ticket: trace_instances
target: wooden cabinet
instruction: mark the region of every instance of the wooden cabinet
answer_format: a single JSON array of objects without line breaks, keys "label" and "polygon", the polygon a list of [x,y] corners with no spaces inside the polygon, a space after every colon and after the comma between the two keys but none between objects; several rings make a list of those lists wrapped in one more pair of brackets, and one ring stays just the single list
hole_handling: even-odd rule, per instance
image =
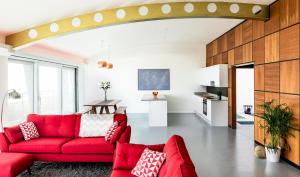
[{"label": "wooden cabinet", "polygon": [[280,31],[280,58],[281,62],[283,60],[295,59],[299,58],[299,29],[300,25],[298,24]]},{"label": "wooden cabinet", "polygon": [[280,79],[279,70],[279,63],[273,63],[271,64],[265,64],[265,79],[264,77],[265,85],[265,91],[278,92],[279,92]]},{"label": "wooden cabinet", "polygon": [[235,65],[240,64],[244,63],[243,62],[243,46],[240,46],[234,49],[234,63]]},{"label": "wooden cabinet", "polygon": [[279,32],[275,33],[274,33],[265,37],[265,63],[274,62],[279,61]]},{"label": "wooden cabinet", "polygon": [[228,69],[228,87],[232,87],[232,70],[230,69]]},{"label": "wooden cabinet", "polygon": [[253,40],[255,40],[264,36],[264,21],[254,20],[253,21],[253,31],[252,29],[253,33]]},{"label": "wooden cabinet", "polygon": [[292,148],[286,150],[283,152],[283,156],[290,161],[298,165],[300,165],[300,132],[295,130],[292,130],[291,128],[290,133],[293,135],[289,137],[288,137],[287,141],[289,146],[290,147]]},{"label": "wooden cabinet", "polygon": [[213,50],[212,43],[211,43],[207,45],[206,50],[206,57],[207,59],[212,57],[213,55]]},{"label": "wooden cabinet", "polygon": [[235,32],[236,31],[232,30],[228,32],[227,35],[227,49],[230,50],[234,48],[235,46]]},{"label": "wooden cabinet", "polygon": [[253,60],[255,63],[255,65],[259,64],[263,64],[265,61],[265,40],[264,38],[260,38],[260,39],[254,41],[253,44]]},{"label": "wooden cabinet", "polygon": [[280,1],[277,1],[271,5],[270,8],[270,18],[269,20],[265,22],[265,35],[266,35],[270,34],[279,30],[280,18]]},{"label": "wooden cabinet", "polygon": [[280,0],[280,28],[282,29],[297,23],[298,21],[299,23],[299,0]]},{"label": "wooden cabinet", "polygon": [[244,45],[243,46],[243,62],[241,63],[248,63],[253,61],[252,54],[252,42],[248,43]]},{"label": "wooden cabinet", "polygon": [[213,65],[223,64],[222,63],[222,54],[219,54],[213,57]]},{"label": "wooden cabinet", "polygon": [[253,36],[253,31],[252,20],[246,20],[242,25],[242,43],[245,44],[252,41],[253,39],[252,40]]},{"label": "wooden cabinet", "polygon": [[257,114],[263,113],[263,108],[259,105],[262,105],[264,102],[264,92],[259,91],[255,91],[254,94],[254,113]]},{"label": "wooden cabinet", "polygon": [[255,116],[254,121],[254,132],[255,140],[260,143],[263,144],[264,144],[264,129],[260,126],[264,126],[264,120],[259,117]]},{"label": "wooden cabinet", "polygon": [[300,100],[300,96],[298,95],[284,94],[280,94],[280,102],[281,104],[285,103],[286,104],[292,109],[293,113],[293,120],[292,122],[293,128],[300,130],[300,122],[299,113],[299,109],[300,103],[299,105]]},{"label": "wooden cabinet", "polygon": [[254,70],[254,78],[255,82],[254,87],[255,90],[259,90],[263,91],[264,89],[264,65],[255,65]]},{"label": "wooden cabinet", "polygon": [[300,84],[299,70],[300,64],[299,60],[290,60],[292,61],[288,61],[280,62],[280,92],[283,93],[299,94],[300,92],[299,88]]},{"label": "wooden cabinet", "polygon": [[243,39],[243,28],[241,23],[239,26],[238,24],[237,28],[236,26],[234,30],[235,32],[235,47],[242,45]]}]

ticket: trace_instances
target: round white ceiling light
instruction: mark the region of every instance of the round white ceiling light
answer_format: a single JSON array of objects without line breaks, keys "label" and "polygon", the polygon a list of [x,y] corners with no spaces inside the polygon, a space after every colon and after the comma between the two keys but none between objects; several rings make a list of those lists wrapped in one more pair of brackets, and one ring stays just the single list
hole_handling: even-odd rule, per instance
[{"label": "round white ceiling light", "polygon": [[231,4],[230,7],[230,11],[235,14],[239,12],[239,5],[237,4]]},{"label": "round white ceiling light", "polygon": [[81,22],[80,18],[76,17],[72,19],[72,26],[75,27],[79,27],[81,24]]},{"label": "round white ceiling light", "polygon": [[217,11],[217,5],[214,3],[209,3],[207,6],[207,8],[208,12],[213,13]]},{"label": "round white ceiling light", "polygon": [[96,13],[94,16],[94,21],[99,23],[103,21],[103,15],[100,13]]},{"label": "round white ceiling light", "polygon": [[122,19],[125,18],[126,14],[125,10],[121,9],[120,9],[116,11],[116,15],[118,19]]},{"label": "round white ceiling light", "polygon": [[262,10],[261,6],[259,5],[254,5],[252,8],[252,13],[255,14]]},{"label": "round white ceiling light", "polygon": [[194,11],[194,5],[192,3],[189,3],[185,4],[184,8],[185,12],[190,13]]},{"label": "round white ceiling light", "polygon": [[38,35],[37,31],[35,29],[31,29],[30,31],[29,29],[28,36],[29,38],[33,39],[37,37]]},{"label": "round white ceiling light", "polygon": [[59,25],[56,23],[52,23],[50,26],[50,31],[53,32],[58,32],[59,30]]},{"label": "round white ceiling light", "polygon": [[147,15],[149,11],[147,7],[145,6],[141,6],[139,9],[139,14],[142,16],[146,16]]},{"label": "round white ceiling light", "polygon": [[162,5],[161,9],[162,13],[167,14],[169,14],[170,13],[172,9],[170,5],[169,4],[166,4]]}]

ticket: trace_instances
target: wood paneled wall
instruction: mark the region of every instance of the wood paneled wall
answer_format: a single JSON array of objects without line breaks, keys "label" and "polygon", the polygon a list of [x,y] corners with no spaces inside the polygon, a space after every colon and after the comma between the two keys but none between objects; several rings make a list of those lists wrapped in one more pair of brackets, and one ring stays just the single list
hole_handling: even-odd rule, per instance
[{"label": "wood paneled wall", "polygon": [[[279,0],[270,5],[270,19],[264,22],[260,21],[247,20],[237,26],[207,45],[207,57],[206,62],[207,66],[218,64],[228,64],[229,70],[229,86],[228,90],[229,96],[229,126],[234,128],[233,116],[236,116],[235,109],[234,84],[232,76],[234,65],[249,63],[255,63],[255,93],[254,95],[255,99],[254,108],[256,114],[263,110],[258,106],[265,101],[274,100],[278,103],[286,103],[292,108],[294,113],[293,122],[293,126],[294,130],[290,129],[293,136],[288,139],[291,150],[284,152],[284,157],[296,165],[300,166],[300,70],[300,2],[297,0]],[[260,117],[256,116],[255,119],[254,132],[256,141],[263,144],[265,134],[259,125],[264,123]]]}]

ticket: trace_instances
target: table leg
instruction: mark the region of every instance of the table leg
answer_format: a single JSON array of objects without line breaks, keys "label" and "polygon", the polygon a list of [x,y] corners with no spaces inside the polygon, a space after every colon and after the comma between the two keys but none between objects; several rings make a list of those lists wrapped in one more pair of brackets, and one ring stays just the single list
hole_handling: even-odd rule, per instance
[{"label": "table leg", "polygon": [[111,113],[109,112],[109,108],[110,107],[106,106],[104,107],[107,114]]},{"label": "table leg", "polygon": [[91,109],[92,114],[96,114],[97,110],[96,112],[96,107],[94,106],[92,106],[92,111]]},{"label": "table leg", "polygon": [[117,105],[114,105],[114,110],[116,113],[117,109]]},{"label": "table leg", "polygon": [[104,106],[101,106],[100,113],[101,114],[103,114],[104,108]]},{"label": "table leg", "polygon": [[31,175],[32,173],[30,167],[27,169],[28,174]]}]

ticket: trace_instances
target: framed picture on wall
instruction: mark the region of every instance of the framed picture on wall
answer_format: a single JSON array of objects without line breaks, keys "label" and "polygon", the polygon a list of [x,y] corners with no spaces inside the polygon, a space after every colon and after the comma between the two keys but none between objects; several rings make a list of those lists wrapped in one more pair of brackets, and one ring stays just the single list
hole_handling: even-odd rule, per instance
[{"label": "framed picture on wall", "polygon": [[170,90],[170,70],[168,69],[138,69],[138,90]]}]

